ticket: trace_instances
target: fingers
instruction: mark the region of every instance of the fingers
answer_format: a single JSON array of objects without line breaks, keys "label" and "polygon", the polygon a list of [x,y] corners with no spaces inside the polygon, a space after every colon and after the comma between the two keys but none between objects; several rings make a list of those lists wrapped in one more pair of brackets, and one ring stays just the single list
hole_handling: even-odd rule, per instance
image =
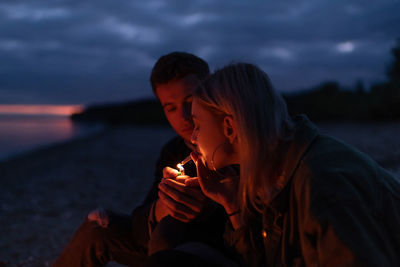
[{"label": "fingers", "polygon": [[175,182],[176,181],[187,187],[199,187],[199,184],[198,177],[192,177],[185,175],[181,175],[183,176],[178,176],[175,178]]},{"label": "fingers", "polygon": [[108,226],[109,222],[108,214],[107,213],[103,208],[99,208],[90,212],[87,217],[89,220],[90,221],[96,221],[98,225],[105,228]]},{"label": "fingers", "polygon": [[170,198],[181,205],[183,205],[198,213],[200,212],[204,205],[205,197],[198,188],[187,187],[171,179],[167,179],[159,184],[159,189]]},{"label": "fingers", "polygon": [[181,181],[178,179],[163,179],[162,182],[163,183],[168,185],[179,191],[190,195],[191,197],[194,193],[196,197],[199,192],[201,191],[195,188],[197,187],[192,186],[188,186],[188,182],[191,185],[195,185],[198,178],[196,177],[188,177],[181,180]]},{"label": "fingers", "polygon": [[186,186],[193,187],[197,187],[201,186],[199,184],[199,178],[197,177],[189,177],[191,178],[187,178],[184,182]]},{"label": "fingers", "polygon": [[205,198],[204,194],[201,192],[200,188],[197,188],[193,186],[189,186],[186,184],[186,180],[189,184],[193,184],[197,183],[194,181],[199,180],[196,178],[187,178],[189,179],[185,179],[185,183],[180,183],[175,180],[169,179],[164,179],[162,183],[172,188],[177,191],[169,191],[172,193],[176,193],[174,192],[178,191],[189,198],[190,199],[198,200],[198,201],[202,202],[206,199]]},{"label": "fingers", "polygon": [[203,160],[197,160],[196,166],[197,166],[198,179],[199,184],[203,191],[203,193],[205,189],[206,190],[205,180],[208,179],[209,171],[205,166],[202,161]]},{"label": "fingers", "polygon": [[94,210],[90,212],[87,217],[90,221],[96,221],[98,216],[97,211],[98,210]]},{"label": "fingers", "polygon": [[169,215],[181,221],[186,222],[187,222],[194,219],[198,214],[198,213],[193,211],[193,210],[182,204],[175,201],[162,191],[158,191],[158,195],[160,199],[168,210],[169,210]]},{"label": "fingers", "polygon": [[178,170],[175,169],[170,167],[165,167],[163,170],[163,177],[166,178],[173,178],[177,177],[178,173]]},{"label": "fingers", "polygon": [[185,181],[190,178],[189,176],[185,175],[180,175],[182,176],[178,176],[175,178],[175,182],[176,181],[182,184],[185,184]]}]

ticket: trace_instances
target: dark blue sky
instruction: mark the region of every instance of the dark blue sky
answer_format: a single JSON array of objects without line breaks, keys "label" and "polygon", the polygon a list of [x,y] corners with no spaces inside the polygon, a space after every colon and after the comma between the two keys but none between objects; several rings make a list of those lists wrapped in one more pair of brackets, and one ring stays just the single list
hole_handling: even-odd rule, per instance
[{"label": "dark blue sky", "polygon": [[209,0],[174,1],[150,0],[141,1],[113,0],[84,1],[80,0],[1,0],[0,5],[0,104],[88,104],[129,100],[151,96],[151,91],[148,80],[151,67],[159,56],[175,50],[192,52],[206,59],[213,69],[234,61],[247,61],[260,65],[270,76],[277,89],[283,92],[308,88],[328,80],[335,80],[346,86],[354,86],[357,80],[363,80],[366,85],[385,79],[385,69],[391,61],[390,50],[400,36],[400,0],[281,0],[277,1]]}]

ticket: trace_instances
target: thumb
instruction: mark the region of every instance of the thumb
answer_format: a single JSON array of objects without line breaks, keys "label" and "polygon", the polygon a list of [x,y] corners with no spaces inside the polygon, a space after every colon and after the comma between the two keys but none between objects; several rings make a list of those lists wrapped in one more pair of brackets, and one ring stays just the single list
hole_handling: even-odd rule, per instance
[{"label": "thumb", "polygon": [[173,179],[178,175],[178,171],[176,169],[166,166],[163,170],[163,178],[169,178]]},{"label": "thumb", "polygon": [[185,185],[191,187],[198,187],[199,185],[199,181],[198,177],[192,177],[185,180]]}]

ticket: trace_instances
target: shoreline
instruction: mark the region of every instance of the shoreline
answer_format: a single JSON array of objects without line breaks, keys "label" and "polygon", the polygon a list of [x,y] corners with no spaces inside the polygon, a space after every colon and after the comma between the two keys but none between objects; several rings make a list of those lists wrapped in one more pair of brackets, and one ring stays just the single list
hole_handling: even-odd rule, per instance
[{"label": "shoreline", "polygon": [[55,145],[61,144],[68,141],[94,134],[103,130],[107,127],[104,123],[75,123],[70,118],[65,116],[33,115],[15,115],[5,116],[0,114],[0,147],[2,148],[0,151],[0,162],[8,160],[38,150],[44,147],[49,147]]},{"label": "shoreline", "polygon": [[19,152],[12,153],[8,156],[2,157],[0,159],[0,166],[16,161],[23,160],[26,158],[34,156],[36,154],[44,153],[48,153],[53,150],[62,149],[67,146],[72,145],[77,142],[84,142],[97,137],[95,136],[100,135],[107,131],[106,127],[84,134],[79,134],[63,140],[46,143],[41,145],[39,144],[30,148],[25,149]]}]

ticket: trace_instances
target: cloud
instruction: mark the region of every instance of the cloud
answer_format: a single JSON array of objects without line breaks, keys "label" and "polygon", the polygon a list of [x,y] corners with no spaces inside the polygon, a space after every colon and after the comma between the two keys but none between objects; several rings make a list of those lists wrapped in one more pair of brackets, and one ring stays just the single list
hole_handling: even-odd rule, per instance
[{"label": "cloud", "polygon": [[151,27],[141,26],[119,20],[118,18],[111,17],[104,20],[101,24],[101,28],[112,33],[116,33],[119,38],[137,42],[144,44],[154,44],[160,41],[159,36],[157,30]]},{"label": "cloud", "polygon": [[28,5],[28,4],[15,3],[13,4],[0,4],[0,11],[8,18],[12,20],[21,20],[32,21],[47,20],[63,18],[67,17],[71,14],[68,9],[59,7],[55,8],[51,7],[40,7]]},{"label": "cloud", "polygon": [[[195,53],[208,60],[212,68],[220,67],[232,61],[247,61],[260,65],[269,73],[277,88],[283,91],[291,91],[313,86],[327,79],[333,79],[349,85],[360,79],[370,82],[384,79],[385,66],[390,62],[390,51],[395,39],[400,37],[397,25],[400,25],[400,1],[392,0],[371,1],[366,5],[364,0],[317,0],[247,1],[231,0],[227,1],[195,0],[189,2],[181,0],[115,1],[99,0],[95,2],[72,0],[61,0],[11,1],[3,0],[0,6],[0,74],[0,102],[13,102],[21,95],[29,95],[32,101],[75,103],[105,102],[152,95],[148,79],[152,66],[158,57],[172,51],[186,51]],[[29,101],[26,97],[21,102]]]},{"label": "cloud", "polygon": [[345,41],[347,42],[344,42],[337,44],[336,48],[338,52],[343,53],[349,53],[353,52],[355,48],[355,44],[354,43],[350,41]]}]

